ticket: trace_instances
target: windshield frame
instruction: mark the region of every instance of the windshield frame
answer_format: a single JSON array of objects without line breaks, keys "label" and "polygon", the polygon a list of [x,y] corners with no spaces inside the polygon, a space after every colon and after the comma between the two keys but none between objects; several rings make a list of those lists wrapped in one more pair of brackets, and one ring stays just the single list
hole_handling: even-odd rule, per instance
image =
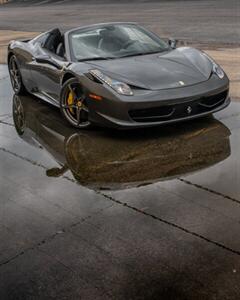
[{"label": "windshield frame", "polygon": [[[87,26],[80,27],[72,29],[65,33],[69,55],[70,61],[74,62],[78,62],[91,61],[91,58],[87,59],[80,59],[80,60],[75,57],[73,50],[72,39],[71,37],[74,33],[79,32],[79,33],[96,29],[100,29],[105,27],[106,26],[110,26],[112,25],[117,26],[117,25],[121,26],[122,25],[131,26],[138,28],[144,33],[148,36],[150,36],[154,41],[164,43],[167,47],[162,49],[164,50],[159,50],[159,53],[171,50],[171,47],[161,38],[156,34],[143,27],[136,23],[132,22],[112,22],[110,23],[104,23]],[[129,56],[134,57],[134,53],[133,55],[125,55],[117,57],[111,57],[112,60],[117,59],[131,57]],[[137,55],[138,57],[139,53],[136,53],[136,57]],[[152,53],[150,53],[146,53],[147,56],[148,55]],[[102,59],[105,60],[104,56]],[[144,55],[146,54],[140,54],[140,55]],[[100,57],[99,60],[101,60]]]}]

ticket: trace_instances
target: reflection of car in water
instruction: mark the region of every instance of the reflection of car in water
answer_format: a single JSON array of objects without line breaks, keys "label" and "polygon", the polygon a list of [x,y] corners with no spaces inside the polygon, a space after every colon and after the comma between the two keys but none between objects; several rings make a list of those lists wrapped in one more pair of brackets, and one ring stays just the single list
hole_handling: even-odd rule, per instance
[{"label": "reflection of car in water", "polygon": [[230,154],[230,145],[229,141],[230,131],[220,122],[212,118],[197,120],[191,124],[187,123],[180,127],[173,125],[165,127],[163,131],[159,128],[148,130],[122,132],[94,130],[79,133],[65,124],[53,108],[49,114],[49,106],[37,102],[29,96],[13,96],[13,114],[15,126],[18,133],[24,140],[31,144],[40,145],[52,155],[60,166],[47,170],[47,176],[61,176],[69,169],[77,181],[81,184],[92,188],[101,189],[107,188],[112,189],[119,189],[148,184],[168,178],[176,177],[211,166],[227,158]]}]

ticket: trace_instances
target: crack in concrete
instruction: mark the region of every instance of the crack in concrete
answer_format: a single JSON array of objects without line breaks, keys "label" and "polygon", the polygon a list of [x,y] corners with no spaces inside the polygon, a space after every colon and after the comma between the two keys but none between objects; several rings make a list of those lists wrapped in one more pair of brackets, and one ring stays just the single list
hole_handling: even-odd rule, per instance
[{"label": "crack in concrete", "polygon": [[[91,246],[94,245],[98,250],[103,252],[107,255],[108,255],[115,260],[116,258],[112,253],[108,251],[94,243],[90,243],[88,240],[81,236],[70,231],[73,228],[94,217],[95,214],[99,214],[115,205],[113,202],[112,204],[104,208],[100,209],[97,212],[90,215],[84,218],[77,222],[72,224],[65,229],[62,229],[58,231],[52,235],[37,243],[37,244],[22,251],[10,259],[0,264],[0,267],[9,263],[10,263],[19,257],[29,252],[37,249],[39,251],[54,259],[59,263],[62,265],[75,275],[77,275],[76,271],[67,265],[65,264],[59,259],[45,251],[38,248],[45,244],[52,241],[53,240],[58,236],[65,233],[70,232],[70,233],[78,238],[80,238],[85,242]],[[204,284],[200,281],[194,279],[194,280],[186,274],[189,280],[196,282],[200,286],[204,287]],[[107,295],[110,299],[112,299],[112,295],[110,294],[104,288],[103,295]],[[92,284],[89,281],[82,279],[83,283],[84,282]],[[163,264],[163,267],[168,268],[170,267],[166,264]],[[100,287],[96,285],[93,286],[97,289],[101,288]],[[130,267],[132,265],[127,263],[126,265]],[[178,269],[172,268],[175,272]],[[118,281],[112,281],[116,283]],[[124,241],[120,239],[123,243]],[[93,223],[88,223],[91,224]]]},{"label": "crack in concrete", "polygon": [[30,163],[35,166],[38,166],[46,170],[48,169],[45,166],[30,159],[18,154],[3,147],[0,147],[0,150],[6,153],[11,154],[11,155],[23,160],[29,163]]},{"label": "crack in concrete", "polygon": [[[169,221],[146,212],[119,200],[115,199],[112,197],[96,190],[94,190],[96,194],[98,194],[115,203],[119,204],[135,211],[142,214],[152,218],[172,227],[176,228],[186,233],[201,239],[216,246],[233,253],[234,254],[240,255],[240,251],[236,250],[235,250],[220,243],[195,232],[187,229],[181,226]],[[0,150],[6,153],[10,154],[27,162],[31,163],[31,164],[42,168],[46,170],[47,168],[43,165],[25,157],[15,153],[0,146]],[[236,202],[240,205],[240,201],[229,196],[227,196],[221,193],[208,189],[196,184],[192,184],[192,183],[180,178],[178,180],[194,186],[197,188],[201,188],[207,191],[223,197],[226,199]],[[76,181],[66,176],[61,177],[64,178],[74,183],[78,184]],[[1,263],[0,266],[1,268]]]},{"label": "crack in concrete", "polygon": [[[93,242],[89,242],[89,240],[84,238],[83,236],[73,232],[70,233],[79,238],[80,238],[88,244],[88,245],[96,247],[99,251],[103,252],[115,260],[118,258],[109,251],[103,248],[97,244]],[[204,285],[201,281],[191,278],[186,272],[185,277],[203,287],[204,287]],[[171,269],[175,272],[179,271],[178,270],[177,268],[171,266],[171,267],[167,264],[163,262],[161,262],[162,267],[166,268],[167,269]],[[123,243],[123,245],[127,241],[123,239],[118,236],[114,238],[117,238],[119,242]],[[98,226],[95,225],[90,222],[92,221],[88,222],[90,223],[86,222],[97,229],[95,230],[98,230]],[[125,262],[125,265],[129,267],[133,266],[130,264],[132,263]],[[111,206],[107,208],[110,208],[116,204],[114,204]],[[139,247],[137,248],[135,247],[137,249],[141,250],[140,249]],[[130,244],[134,247],[134,246],[132,243]],[[116,262],[119,264],[119,263],[117,260]]]},{"label": "crack in concrete", "polygon": [[[27,158],[24,156],[18,154],[3,147],[0,147],[0,151],[2,151],[18,158],[24,161],[32,164],[32,165],[40,167],[44,169],[44,170],[48,170],[48,168],[42,164],[28,158]],[[61,176],[61,178],[63,178],[73,183],[77,184],[79,183],[75,180],[65,175]]]},{"label": "crack in concrete", "polygon": [[240,200],[234,198],[230,196],[223,194],[225,193],[218,192],[209,188],[203,186],[199,184],[193,183],[192,182],[182,178],[180,178],[176,179],[184,183],[195,187],[203,190],[216,195],[232,201],[236,203],[240,204]]},{"label": "crack in concrete", "polygon": [[68,227],[60,229],[58,231],[42,240],[34,245],[25,249],[8,259],[0,263],[0,267],[7,264],[11,262],[20,256],[21,256],[28,252],[36,249],[40,246],[47,243],[48,242],[52,241],[56,236],[69,232],[70,230],[71,229],[86,221],[90,219],[95,215],[101,213],[105,210],[108,209],[114,205],[115,204],[113,204],[106,207],[100,209],[96,212],[83,218],[82,218],[77,222],[70,224]]},{"label": "crack in concrete", "polygon": [[[60,260],[48,253],[38,248],[40,247],[40,246],[52,241],[53,240],[58,236],[65,233],[70,232],[71,229],[86,221],[90,219],[96,214],[102,213],[104,210],[108,209],[114,205],[115,204],[113,204],[106,207],[100,209],[96,212],[81,219],[79,221],[72,224],[65,228],[59,230],[53,234],[51,236],[47,237],[31,247],[29,247],[20,252],[14,256],[0,263],[0,268],[5,265],[9,264],[15,260],[19,257],[31,251],[37,250],[56,260],[59,263],[69,270],[73,274],[78,276],[78,273],[73,269],[67,265],[65,264]],[[108,299],[112,299],[111,295],[104,288],[103,295],[107,295]],[[90,283],[91,285],[91,282],[84,279],[80,277],[83,282],[86,283]],[[99,286],[95,285],[93,285],[94,288],[99,289]]]},{"label": "crack in concrete", "polygon": [[8,122],[4,121],[1,121],[0,119],[0,124],[2,124],[10,126],[15,127],[14,125]]},{"label": "crack in concrete", "polygon": [[147,212],[130,205],[128,203],[117,200],[110,196],[103,193],[99,193],[108,199],[116,203],[126,207],[144,215],[152,218],[165,224],[180,230],[195,237],[199,238],[205,241],[206,242],[210,243],[227,251],[237,255],[240,255],[240,251],[233,249],[220,243],[195,232],[192,231],[174,223],[164,219],[156,216]]}]

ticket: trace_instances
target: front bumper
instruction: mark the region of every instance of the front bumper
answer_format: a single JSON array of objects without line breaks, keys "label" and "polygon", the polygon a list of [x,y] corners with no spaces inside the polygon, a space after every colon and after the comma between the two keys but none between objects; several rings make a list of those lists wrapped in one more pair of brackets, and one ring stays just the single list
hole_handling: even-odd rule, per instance
[{"label": "front bumper", "polygon": [[126,129],[134,128],[149,127],[192,119],[205,116],[216,112],[223,109],[228,106],[230,102],[229,93],[229,81],[226,75],[221,81],[217,76],[213,75],[209,80],[196,85],[165,90],[153,91],[149,91],[141,90],[134,93],[134,96],[122,96],[112,93],[112,97],[105,98],[100,102],[89,101],[89,104],[91,113],[90,118],[92,122],[109,127]]}]

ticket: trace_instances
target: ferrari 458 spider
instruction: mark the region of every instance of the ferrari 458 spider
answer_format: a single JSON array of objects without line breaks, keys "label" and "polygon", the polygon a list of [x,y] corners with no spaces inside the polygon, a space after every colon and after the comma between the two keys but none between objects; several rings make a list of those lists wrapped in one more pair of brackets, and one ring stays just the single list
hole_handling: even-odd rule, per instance
[{"label": "ferrari 458 spider", "polygon": [[229,81],[227,76],[220,66],[205,53],[191,47],[182,47],[176,48],[176,41],[171,40],[167,43],[153,33],[134,23],[106,23],[76,28],[62,34],[58,28],[42,34],[30,40],[20,41],[12,41],[8,48],[8,62],[11,81],[15,93],[20,94],[26,91],[60,108],[63,115],[72,125],[82,129],[94,124],[119,128],[132,128],[152,126],[200,117],[211,114],[224,108],[230,103],[229,92]]}]

